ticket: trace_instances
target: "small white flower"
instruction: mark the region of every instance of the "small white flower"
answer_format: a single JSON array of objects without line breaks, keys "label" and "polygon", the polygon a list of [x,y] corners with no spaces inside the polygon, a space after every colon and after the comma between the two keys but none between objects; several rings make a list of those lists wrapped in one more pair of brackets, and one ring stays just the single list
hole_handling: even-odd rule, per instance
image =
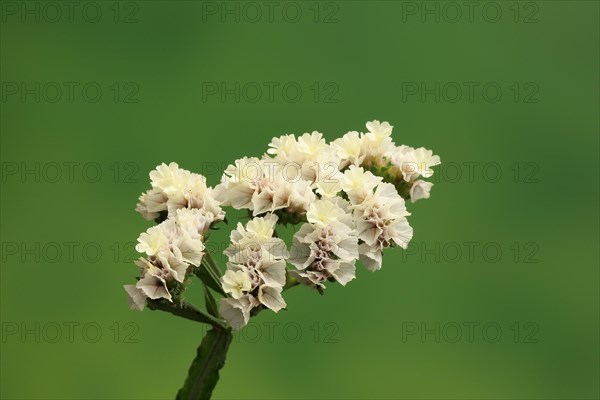
[{"label": "small white flower", "polygon": [[230,233],[231,244],[224,252],[232,262],[240,262],[246,257],[248,252],[255,252],[264,249],[269,255],[270,259],[283,259],[287,257],[287,250],[284,241],[278,238],[273,238],[274,228],[278,218],[275,214],[268,214],[263,217],[255,217],[244,226],[239,222],[237,228]]},{"label": "small white flower", "polygon": [[410,190],[410,198],[413,203],[420,199],[428,199],[430,196],[430,192],[433,185],[432,183],[420,180],[415,181]]},{"label": "small white flower", "polygon": [[314,160],[318,159],[321,153],[327,150],[328,146],[322,134],[316,131],[311,132],[313,133],[304,133],[299,139],[298,137],[297,150],[305,156],[303,161],[310,160]]},{"label": "small white flower", "polygon": [[392,158],[392,162],[395,168],[401,172],[405,181],[412,182],[420,176],[427,178],[433,176],[433,170],[430,168],[441,163],[439,156],[433,154],[433,152],[422,147],[417,149],[407,146],[400,146],[396,149]]},{"label": "small white flower", "polygon": [[178,257],[171,253],[163,253],[156,258],[153,265],[155,264],[169,273],[173,278],[179,282],[184,283],[186,273],[189,267],[189,264],[183,261],[182,257]]},{"label": "small white flower", "polygon": [[269,214],[262,217],[256,217],[249,221],[246,226],[246,234],[250,235],[255,238],[262,242],[269,240],[273,235],[278,218],[275,214]]},{"label": "small white flower", "polygon": [[213,221],[223,220],[225,215],[220,207],[220,203],[216,200],[212,189],[207,187],[205,177],[180,168],[176,163],[165,164],[163,163],[150,173],[152,189],[140,196],[136,211],[140,212],[147,220],[155,219],[164,211],[168,211],[168,216],[173,216],[180,208],[191,208],[200,209],[213,214]]},{"label": "small white flower", "polygon": [[280,294],[286,281],[285,264],[288,253],[283,240],[273,237],[275,225],[278,218],[272,214],[268,214],[264,217],[255,217],[244,226],[240,222],[236,230],[232,231],[231,236],[232,244],[224,252],[229,258],[226,272],[222,280],[222,285],[225,292],[230,293],[233,299],[221,303],[223,315],[233,325],[244,325],[247,321],[251,309],[261,304],[276,312],[287,305]]},{"label": "small white flower", "polygon": [[202,239],[204,234],[206,234],[215,220],[215,216],[212,212],[202,209],[191,208],[193,209],[183,208],[185,209],[177,209],[174,219],[176,224],[181,230],[186,232],[194,239]]},{"label": "small white flower", "polygon": [[282,163],[293,162],[299,158],[294,155],[297,153],[297,142],[296,138],[293,134],[290,134],[279,137],[274,137],[269,145],[270,148],[267,151],[268,154],[275,156],[276,160]]},{"label": "small white flower", "polygon": [[438,165],[441,163],[440,157],[436,155],[433,155],[433,151],[422,147],[415,150],[414,154],[414,158],[416,162],[419,174],[425,178],[431,177],[433,174],[433,170],[431,170],[431,167]]},{"label": "small white flower", "polygon": [[168,196],[163,192],[157,189],[152,189],[140,195],[138,203],[135,210],[141,214],[147,220],[153,220],[159,217],[161,211],[166,211],[167,209]]},{"label": "small white flower", "polygon": [[172,162],[168,165],[163,163],[156,167],[156,169],[150,172],[151,183],[153,187],[160,190],[168,195],[176,194],[180,189],[183,184],[181,171],[177,163]]},{"label": "small white flower", "polygon": [[248,275],[245,271],[241,270],[235,271],[227,270],[222,279],[223,288],[226,293],[230,293],[233,298],[237,299],[241,298],[244,293],[250,291],[251,287],[251,283],[250,279]]},{"label": "small white flower", "polygon": [[293,134],[283,135],[280,137],[274,137],[269,145],[269,150],[267,151],[269,154],[276,155],[285,152],[289,153],[293,151],[297,143],[295,136]]},{"label": "small white flower", "polygon": [[325,226],[307,223],[303,225],[294,236],[291,252],[292,256],[289,261],[298,271],[290,271],[299,278],[302,283],[317,287],[324,288],[324,282],[331,278],[344,285],[355,277],[355,262],[359,258],[358,247],[358,239],[351,228],[341,222],[333,222]]},{"label": "small white flower", "polygon": [[406,209],[404,200],[397,192],[393,185],[386,183],[380,183],[373,194],[367,197],[361,204],[354,206],[354,215],[358,237],[365,243],[360,247],[361,259],[372,270],[381,268],[381,256],[379,252],[385,248],[395,244],[405,249],[412,238],[413,232],[406,218],[409,214]]},{"label": "small white flower", "polygon": [[341,181],[342,188],[347,194],[352,204],[359,204],[368,196],[372,194],[373,190],[382,180],[382,178],[376,176],[369,171],[365,171],[362,167],[358,167],[351,165],[349,169],[345,171],[344,175]]},{"label": "small white flower", "polygon": [[254,216],[282,209],[292,214],[305,212],[307,205],[315,196],[310,187],[311,183],[301,178],[301,165],[297,164],[294,168],[289,169],[280,165],[275,161],[271,159],[260,160],[255,158],[244,158],[236,161],[236,166],[229,165],[222,179],[222,183],[215,188],[215,197],[225,205],[229,205],[236,209],[248,209],[252,211]]},{"label": "small white flower", "polygon": [[339,205],[343,203],[343,199],[339,198],[339,202],[332,199],[323,199],[317,200],[310,205],[306,215],[308,222],[321,226],[325,226],[336,222],[340,222],[348,226],[352,226],[352,215],[347,212],[348,211]]},{"label": "small white flower", "polygon": [[366,139],[370,141],[375,143],[379,143],[387,137],[391,137],[393,127],[387,122],[380,123],[377,119],[366,123],[366,126],[369,132],[365,134]]},{"label": "small white flower", "polygon": [[163,227],[169,234],[169,246],[160,254],[171,254],[182,261],[192,265],[200,265],[204,252],[204,248],[203,237],[196,232],[195,230],[191,233],[179,226],[175,219],[169,219],[158,225]]},{"label": "small white flower", "polygon": [[395,145],[391,138],[392,130],[393,127],[386,122],[381,123],[376,120],[367,123],[366,126],[369,131],[363,135],[363,151],[365,155],[362,165],[369,167],[373,165],[378,166],[384,166],[395,150]]},{"label": "small white flower", "polygon": [[349,164],[360,165],[365,157],[365,147],[363,142],[363,138],[357,131],[352,131],[347,133],[342,137],[333,141],[331,144],[339,158],[343,160],[343,164],[342,167],[349,165]]},{"label": "small white flower", "polygon": [[136,250],[141,253],[145,253],[149,256],[153,256],[164,250],[168,247],[169,242],[169,238],[161,225],[157,225],[148,229],[146,232],[142,233],[138,239],[138,243],[136,246]]}]

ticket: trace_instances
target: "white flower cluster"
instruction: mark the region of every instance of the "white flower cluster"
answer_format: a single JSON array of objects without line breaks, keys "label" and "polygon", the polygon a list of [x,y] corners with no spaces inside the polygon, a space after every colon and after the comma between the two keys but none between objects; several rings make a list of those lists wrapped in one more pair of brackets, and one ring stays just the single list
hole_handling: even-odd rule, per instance
[{"label": "white flower cluster", "polygon": [[422,147],[417,149],[404,145],[396,146],[391,137],[393,127],[386,122],[381,123],[377,120],[366,123],[367,133],[350,132],[331,143],[336,149],[336,153],[343,161],[341,166],[346,166],[351,164],[369,169],[375,169],[395,184],[407,189],[406,198],[410,198],[412,202],[425,198],[429,198],[432,183],[421,180],[419,178],[430,178],[433,174],[432,167],[441,163],[439,156],[433,154],[433,152]]},{"label": "white flower cluster", "polygon": [[207,218],[217,221],[224,219],[224,214],[214,196],[213,189],[206,186],[206,180],[204,176],[179,168],[177,163],[172,162],[168,165],[163,163],[150,172],[150,176],[152,188],[140,196],[136,210],[147,220],[156,220],[163,212],[168,216],[173,216],[177,210],[182,208],[199,209],[203,210]]},{"label": "white flower cluster", "polygon": [[[232,245],[226,252],[230,259],[227,272],[222,280],[223,289],[231,295],[220,303],[222,314],[231,324],[239,327],[247,323],[253,308],[261,304],[276,311],[285,306],[280,292],[285,283],[285,267],[286,253],[284,241],[272,237],[277,217],[272,213],[277,213],[282,221],[304,222],[294,236],[288,261],[295,267],[288,273],[300,282],[322,291],[327,280],[345,285],[355,278],[356,263],[359,259],[370,271],[381,269],[383,249],[394,246],[407,247],[414,233],[407,219],[408,215],[401,192],[413,201],[428,197],[431,184],[416,179],[432,175],[431,167],[440,163],[439,157],[428,150],[395,145],[391,138],[392,128],[387,122],[372,121],[367,124],[368,133],[350,132],[328,145],[321,133],[313,132],[297,137],[291,134],[272,139],[266,154],[261,158],[241,158],[227,168],[220,184],[215,190],[220,201],[237,209],[249,209],[255,217],[245,229],[241,224],[231,235]],[[271,295],[265,298],[265,290]],[[268,248],[276,248],[275,253]]]},{"label": "white flower cluster", "polygon": [[310,182],[302,179],[288,179],[287,169],[272,161],[255,158],[244,158],[235,161],[235,165],[231,165],[226,169],[221,184],[215,188],[216,198],[226,206],[231,206],[236,209],[247,209],[252,211],[254,216],[268,212],[274,212],[278,210],[285,210],[291,214],[299,214],[304,212],[310,202],[315,200],[315,196],[310,187]]},{"label": "white flower cluster", "polygon": [[344,285],[355,278],[355,263],[359,257],[358,237],[354,225],[349,203],[338,196],[334,199],[325,198],[317,201],[310,205],[307,215],[308,222],[301,226],[300,230],[294,235],[291,251],[292,257],[289,262],[298,269],[290,273],[304,283],[322,289],[324,288],[323,282],[329,279],[334,280]]},{"label": "white flower cluster", "polygon": [[[409,214],[406,209],[404,200],[392,184],[380,182],[380,178],[376,177],[370,172],[364,172],[363,168],[352,166],[344,175],[344,189],[351,200],[354,220],[356,225],[356,231],[361,243],[359,247],[360,259],[367,268],[372,271],[380,269],[382,261],[382,252],[384,248],[396,245],[406,249],[413,235],[413,231],[406,218]],[[355,182],[362,182],[364,186],[356,189]]]},{"label": "white flower cluster", "polygon": [[[337,282],[344,286],[356,277],[356,262],[360,260],[370,272],[381,269],[383,249],[396,246],[406,249],[413,234],[404,200],[415,201],[429,197],[432,184],[423,180],[432,176],[432,168],[440,163],[440,158],[430,150],[395,144],[391,138],[392,126],[386,122],[373,121],[366,124],[367,133],[350,132],[328,144],[319,132],[306,133],[298,137],[292,134],[273,138],[266,153],[260,158],[240,158],[225,170],[220,183],[213,189],[206,186],[204,177],[179,168],[177,164],[162,164],[150,173],[152,189],[142,195],[136,208],[147,220],[163,221],[141,235],[136,249],[147,255],[136,262],[142,268],[142,276],[136,285],[125,285],[132,308],[143,309],[147,299],[178,300],[190,266],[199,266],[203,258],[205,234],[214,223],[224,219],[223,206],[248,210],[253,218],[245,225],[239,223],[230,235],[231,244],[223,253],[228,257],[227,270],[220,280],[221,292],[227,294],[220,302],[220,314],[233,328],[238,329],[247,324],[250,317],[264,307],[276,312],[287,306],[281,294],[285,287],[301,283],[323,292],[326,282]],[[284,241],[276,235],[275,225],[301,224],[293,237],[289,254]],[[219,289],[218,269],[210,257],[204,264],[212,277],[199,275],[206,285],[206,278]],[[293,266],[286,270],[287,261]]]},{"label": "white flower cluster", "polygon": [[212,189],[205,186],[205,177],[179,168],[177,164],[171,163],[170,165],[162,164],[149,174],[154,188],[142,195],[136,209],[147,219],[156,219],[165,210],[167,218],[162,222],[150,228],[139,236],[136,250],[147,255],[135,261],[141,270],[141,277],[136,285],[125,285],[124,287],[129,296],[130,308],[142,310],[148,298],[155,300],[162,298],[172,301],[172,289],[179,283],[183,283],[190,266],[200,266],[204,253],[204,238],[213,223],[224,219],[225,215],[218,203],[212,196]]},{"label": "white flower cluster", "polygon": [[396,146],[391,137],[393,127],[386,122],[373,121],[366,124],[368,133],[350,132],[328,144],[319,132],[306,133],[297,138],[291,134],[272,139],[267,152],[262,159],[245,157],[237,160],[227,168],[222,178],[222,183],[216,187],[216,197],[224,205],[239,209],[249,209],[255,216],[280,210],[293,215],[304,214],[316,197],[334,197],[341,189],[342,172],[351,165],[363,167],[368,170],[375,169],[402,190],[401,195],[414,201],[429,197],[432,184],[418,178],[429,178],[433,173],[431,167],[440,164],[440,158],[425,148],[416,149],[405,145]]},{"label": "white flower cluster", "polygon": [[288,254],[284,241],[273,236],[278,218],[275,214],[268,214],[264,217],[257,217],[248,222],[245,227],[239,222],[236,230],[231,233],[231,244],[224,252],[228,257],[227,270],[221,280],[224,291],[231,296],[221,299],[220,314],[237,330],[247,324],[253,309],[262,305],[276,312],[287,306],[281,295],[286,279],[286,261]]}]

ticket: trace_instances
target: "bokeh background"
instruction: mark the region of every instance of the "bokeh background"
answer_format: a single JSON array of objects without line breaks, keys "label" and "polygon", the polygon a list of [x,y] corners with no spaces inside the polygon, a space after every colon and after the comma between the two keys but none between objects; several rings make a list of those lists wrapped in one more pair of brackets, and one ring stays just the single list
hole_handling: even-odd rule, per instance
[{"label": "bokeh background", "polygon": [[[254,3],[182,1],[76,2],[72,9],[60,3],[2,1],[1,48],[1,318],[2,324],[0,397],[8,399],[117,399],[172,398],[182,384],[204,329],[198,324],[158,312],[130,312],[122,286],[135,280],[133,242],[150,225],[133,211],[138,195],[149,187],[148,172],[161,162],[177,161],[182,167],[204,174],[215,185],[224,166],[239,157],[263,154],[272,136],[318,130],[331,140],[350,130],[363,131],[366,120],[389,120],[396,143],[429,147],[441,156],[431,199],[408,205],[415,234],[410,250],[387,251],[382,271],[372,274],[362,268],[346,289],[330,285],[324,297],[302,287],[287,292],[288,311],[260,314],[250,328],[235,339],[214,398],[385,398],[590,399],[599,397],[599,294],[598,211],[599,7],[596,1],[479,2],[472,11],[460,2],[351,1]],[[195,285],[187,298],[202,306],[202,292]],[[216,247],[226,245],[226,229],[212,237]]]}]

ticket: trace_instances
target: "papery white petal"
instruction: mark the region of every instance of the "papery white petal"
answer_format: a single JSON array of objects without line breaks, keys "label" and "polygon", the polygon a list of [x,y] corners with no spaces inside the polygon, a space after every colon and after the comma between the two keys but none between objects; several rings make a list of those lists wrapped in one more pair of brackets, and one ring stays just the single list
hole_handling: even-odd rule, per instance
[{"label": "papery white petal", "polygon": [[172,302],[172,297],[168,290],[165,280],[163,278],[147,274],[137,282],[136,287],[144,292],[145,295],[154,300],[155,299],[164,298]]},{"label": "papery white petal", "polygon": [[355,278],[355,272],[356,268],[354,263],[342,263],[336,270],[331,272],[333,276],[338,282],[344,286],[349,282]]},{"label": "papery white petal", "polygon": [[241,299],[223,298],[220,303],[220,313],[223,318],[228,321],[231,326],[234,330],[238,330],[247,324],[250,317],[248,305],[244,303]]},{"label": "papery white petal", "polygon": [[180,237],[176,238],[173,242],[173,245],[178,252],[177,255],[181,257],[181,260],[188,263],[196,266],[200,265],[203,257],[204,252],[204,246],[203,242],[199,239],[193,239],[186,232],[182,232]]},{"label": "papery white petal", "polygon": [[368,270],[372,272],[381,269],[382,263],[382,255],[381,251],[374,248],[363,243],[359,247],[360,256],[360,260],[365,266]]},{"label": "papery white petal", "polygon": [[273,286],[273,287],[277,286],[281,287],[285,285],[286,281],[286,263],[282,260],[273,262],[265,260],[258,266],[258,271],[266,285]]},{"label": "papery white petal", "polygon": [[429,182],[418,180],[413,183],[410,190],[410,198],[413,203],[421,199],[428,199],[430,196],[430,192],[433,185],[431,182]]},{"label": "papery white petal", "polygon": [[281,288],[274,287],[263,285],[259,289],[258,298],[261,303],[275,312],[277,312],[281,309],[286,307],[286,304],[281,295]]},{"label": "papery white petal", "polygon": [[134,285],[123,285],[124,288],[128,295],[128,302],[130,309],[142,311],[146,305],[146,301],[147,297],[142,290],[138,288]]},{"label": "papery white petal", "polygon": [[136,246],[136,250],[141,253],[145,253],[149,256],[155,255],[167,247],[169,240],[161,226],[157,225],[148,229],[148,230],[140,235],[138,239],[138,243]]}]

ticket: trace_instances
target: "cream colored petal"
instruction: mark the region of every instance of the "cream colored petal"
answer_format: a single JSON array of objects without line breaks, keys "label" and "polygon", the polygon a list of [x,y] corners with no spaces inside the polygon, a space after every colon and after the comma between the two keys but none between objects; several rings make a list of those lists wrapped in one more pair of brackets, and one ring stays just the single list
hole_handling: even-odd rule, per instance
[{"label": "cream colored petal", "polygon": [[182,260],[190,264],[198,266],[201,263],[203,255],[204,245],[200,239],[194,239],[190,237],[188,233],[184,233],[172,243],[178,249],[181,254]]},{"label": "cream colored petal", "polygon": [[267,285],[272,286],[284,286],[286,282],[286,274],[285,261],[278,261],[274,262],[270,261],[263,261],[259,268],[259,272],[263,280]]},{"label": "cream colored petal", "polygon": [[164,298],[172,302],[172,297],[167,288],[166,283],[162,278],[151,275],[147,275],[137,282],[136,287],[144,292],[145,295],[152,299]]},{"label": "cream colored petal", "polygon": [[411,227],[406,219],[404,219],[395,221],[393,225],[389,228],[393,233],[392,240],[393,238],[394,242],[404,249],[406,249],[409,243],[413,236],[413,228]]},{"label": "cream colored petal", "polygon": [[146,305],[146,301],[147,297],[141,289],[139,289],[134,285],[124,285],[124,288],[128,295],[128,302],[130,309],[142,311]]},{"label": "cream colored petal", "polygon": [[277,312],[283,308],[287,306],[281,295],[281,288],[277,288],[264,285],[259,288],[258,298],[261,303],[275,312]]},{"label": "cream colored petal", "polygon": [[183,283],[185,279],[185,277],[189,264],[186,263],[177,258],[172,255],[167,256],[169,257],[160,257],[162,265],[166,268],[170,269],[173,276],[177,281]]},{"label": "cream colored petal", "polygon": [[382,256],[381,251],[375,249],[363,243],[359,247],[360,256],[360,260],[365,266],[368,270],[372,272],[381,269],[382,263]]},{"label": "cream colored petal", "polygon": [[355,272],[356,268],[354,263],[342,263],[336,271],[331,272],[332,276],[341,284],[344,286],[351,280],[355,279]]},{"label": "cream colored petal", "polygon": [[220,313],[223,318],[228,321],[231,326],[235,330],[239,330],[248,323],[249,317],[249,313],[245,312],[244,308],[239,300],[228,298],[222,298],[220,305]]}]

